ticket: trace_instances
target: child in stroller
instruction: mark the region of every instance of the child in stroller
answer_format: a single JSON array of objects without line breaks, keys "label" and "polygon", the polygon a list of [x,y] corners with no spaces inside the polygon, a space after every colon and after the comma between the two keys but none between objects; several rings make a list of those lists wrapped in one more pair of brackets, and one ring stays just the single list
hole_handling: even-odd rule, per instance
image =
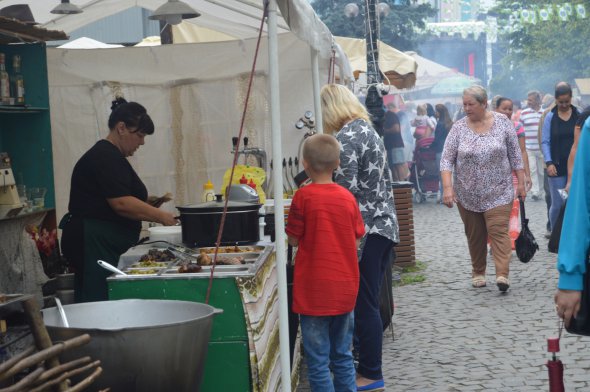
[{"label": "child in stroller", "polygon": [[430,149],[430,145],[434,142],[434,137],[428,137],[417,140],[413,158],[410,169],[410,180],[415,191],[414,196],[415,203],[423,203],[428,195],[436,196],[439,190],[439,172],[438,163],[436,160],[436,152]]}]

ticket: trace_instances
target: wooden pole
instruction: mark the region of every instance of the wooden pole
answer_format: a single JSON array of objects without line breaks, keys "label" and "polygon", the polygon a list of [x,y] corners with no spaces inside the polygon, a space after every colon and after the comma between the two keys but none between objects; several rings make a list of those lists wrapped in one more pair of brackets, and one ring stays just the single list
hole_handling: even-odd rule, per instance
[{"label": "wooden pole", "polygon": [[[34,297],[25,300],[21,303],[33,335],[34,340],[38,350],[43,350],[52,346],[53,345],[46,328],[41,315],[40,309]],[[47,368],[52,368],[60,365],[58,357],[53,357],[46,360]],[[65,380],[58,385],[58,391],[62,392],[68,389],[68,385]]]}]

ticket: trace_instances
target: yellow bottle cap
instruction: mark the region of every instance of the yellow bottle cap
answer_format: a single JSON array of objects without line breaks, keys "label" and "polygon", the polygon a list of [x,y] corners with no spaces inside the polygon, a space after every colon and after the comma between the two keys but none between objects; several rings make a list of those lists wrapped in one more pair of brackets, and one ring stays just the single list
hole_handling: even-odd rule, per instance
[{"label": "yellow bottle cap", "polygon": [[204,190],[212,190],[214,189],[214,185],[212,184],[210,180],[208,180],[207,183],[204,184],[203,187]]}]

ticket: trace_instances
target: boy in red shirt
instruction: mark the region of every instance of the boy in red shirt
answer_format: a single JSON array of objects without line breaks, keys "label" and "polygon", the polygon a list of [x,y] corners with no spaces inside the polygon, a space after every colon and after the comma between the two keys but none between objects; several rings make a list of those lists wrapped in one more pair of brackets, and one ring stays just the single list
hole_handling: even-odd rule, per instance
[{"label": "boy in red shirt", "polygon": [[[323,133],[309,137],[304,143],[302,163],[306,173],[313,182],[296,192],[291,205],[286,229],[289,244],[298,248],[295,260],[293,296],[293,312],[300,314],[300,319],[304,350],[308,367],[308,376],[311,390],[320,392],[341,391],[356,392],[355,371],[351,349],[354,325],[353,316],[359,285],[359,275],[357,249],[365,230],[361,214],[355,197],[345,188],[332,181],[333,172],[340,164],[340,146],[335,137]],[[330,374],[330,363],[333,374],[333,380]]]}]

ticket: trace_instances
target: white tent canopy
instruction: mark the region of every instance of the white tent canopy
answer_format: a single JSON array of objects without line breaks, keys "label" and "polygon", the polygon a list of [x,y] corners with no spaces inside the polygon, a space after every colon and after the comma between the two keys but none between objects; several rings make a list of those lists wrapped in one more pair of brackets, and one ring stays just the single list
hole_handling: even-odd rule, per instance
[{"label": "white tent canopy", "polygon": [[405,54],[412,57],[418,65],[416,83],[414,90],[420,90],[432,88],[436,83],[445,78],[453,76],[460,76],[468,78],[469,76],[462,73],[454,69],[445,66],[421,56],[412,51],[407,51]]},{"label": "white tent canopy", "polygon": [[[245,39],[257,36],[263,9],[263,0],[183,0],[200,13],[200,17],[187,20],[182,23],[190,23],[223,33],[236,39]],[[56,15],[49,13],[57,4],[59,0],[30,0],[26,2],[31,9],[35,20],[47,29],[60,30],[69,33],[96,21],[133,7],[140,7],[152,11],[162,5],[166,0],[70,0],[84,11],[80,14],[66,15]],[[278,19],[278,34],[290,31],[319,52],[322,57],[328,58],[331,53],[332,36],[329,30],[317,16],[310,5],[306,0],[277,0],[278,7],[281,15]],[[0,8],[15,4],[22,4],[23,0],[0,0]]]},{"label": "white tent canopy", "polygon": [[111,48],[124,47],[123,45],[113,44],[109,44],[98,41],[91,38],[86,37],[82,37],[75,40],[71,41],[59,46],[59,48],[68,49],[93,49],[100,48],[104,49],[107,48]]}]

